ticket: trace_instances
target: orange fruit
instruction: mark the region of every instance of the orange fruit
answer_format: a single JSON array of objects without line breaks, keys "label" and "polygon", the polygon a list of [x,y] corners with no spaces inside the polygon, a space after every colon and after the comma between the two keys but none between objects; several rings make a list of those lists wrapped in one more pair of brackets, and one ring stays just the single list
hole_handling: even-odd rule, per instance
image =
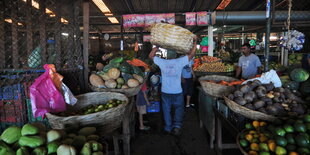
[{"label": "orange fruit", "polygon": [[257,155],[259,154],[255,151],[252,151],[252,150],[247,153],[250,155]]},{"label": "orange fruit", "polygon": [[259,126],[262,127],[267,125],[267,123],[263,121],[261,121],[260,123],[259,121]]},{"label": "orange fruit", "polygon": [[261,141],[259,142],[266,142],[268,139],[267,140],[266,136],[260,136],[259,140]]},{"label": "orange fruit", "polygon": [[256,143],[251,143],[250,148],[251,150],[255,151],[259,151],[259,145]]},{"label": "orange fruit", "polygon": [[253,127],[258,128],[260,124],[259,121],[253,121],[252,123]]},{"label": "orange fruit", "polygon": [[296,152],[290,152],[289,155],[300,155]]},{"label": "orange fruit", "polygon": [[246,140],[251,141],[253,140],[253,135],[249,134],[248,133],[245,137]]},{"label": "orange fruit", "polygon": [[269,140],[268,143],[268,147],[270,151],[274,152],[276,147],[276,143],[272,140]]}]

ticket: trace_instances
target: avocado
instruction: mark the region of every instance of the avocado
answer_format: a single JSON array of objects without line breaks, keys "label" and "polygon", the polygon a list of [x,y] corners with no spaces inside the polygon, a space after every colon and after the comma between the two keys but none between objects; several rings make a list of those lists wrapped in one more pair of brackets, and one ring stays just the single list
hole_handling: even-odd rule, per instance
[{"label": "avocado", "polygon": [[295,123],[294,126],[295,131],[298,132],[306,132],[306,126],[304,124],[300,123]]},{"label": "avocado", "polygon": [[289,151],[295,151],[297,147],[294,145],[290,144],[286,146],[286,149]]},{"label": "avocado", "polygon": [[281,146],[285,147],[286,146],[288,142],[287,141],[284,137],[280,136],[277,136],[275,140],[276,140],[276,144],[279,146]]},{"label": "avocado", "polygon": [[280,128],[276,128],[275,131],[276,135],[281,136],[285,136],[286,132],[284,129]]},{"label": "avocado", "polygon": [[304,122],[309,123],[310,123],[310,115],[308,113],[306,116],[305,114],[303,118]]},{"label": "avocado", "polygon": [[295,144],[295,142],[294,135],[292,134],[288,134],[285,136],[288,143],[289,144]]},{"label": "avocado", "polygon": [[239,141],[241,147],[242,146],[244,148],[248,146],[249,144],[247,140],[243,139]]},{"label": "avocado", "polygon": [[310,150],[307,148],[298,148],[297,152],[298,150],[298,154],[299,153],[303,155],[306,154],[310,154]]},{"label": "avocado", "polygon": [[309,139],[306,139],[308,138],[302,135],[297,135],[295,139],[295,141],[297,144],[297,145],[301,147],[305,147],[309,146],[309,142],[310,144]]},{"label": "avocado", "polygon": [[294,127],[291,125],[287,124],[286,123],[283,127],[286,132],[289,133],[293,133],[294,131]]}]

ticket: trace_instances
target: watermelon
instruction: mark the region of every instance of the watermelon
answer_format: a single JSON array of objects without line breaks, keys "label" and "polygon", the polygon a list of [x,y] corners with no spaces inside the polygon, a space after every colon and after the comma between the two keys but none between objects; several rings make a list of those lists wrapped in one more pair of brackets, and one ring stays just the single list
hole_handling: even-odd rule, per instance
[{"label": "watermelon", "polygon": [[120,65],[120,67],[119,68],[121,72],[129,74],[132,74],[133,69],[132,68],[130,64],[125,61]]},{"label": "watermelon", "polygon": [[293,81],[291,81],[287,83],[284,83],[283,87],[288,88],[292,90],[298,90],[299,88],[299,82]]},{"label": "watermelon", "polygon": [[305,96],[309,96],[310,94],[310,81],[305,81],[307,82],[302,83],[300,88],[300,92]]},{"label": "watermelon", "polygon": [[294,81],[298,82],[302,82],[306,81],[309,77],[309,72],[308,72],[305,70],[301,68],[296,68],[298,69],[294,69],[290,74],[291,79]]}]

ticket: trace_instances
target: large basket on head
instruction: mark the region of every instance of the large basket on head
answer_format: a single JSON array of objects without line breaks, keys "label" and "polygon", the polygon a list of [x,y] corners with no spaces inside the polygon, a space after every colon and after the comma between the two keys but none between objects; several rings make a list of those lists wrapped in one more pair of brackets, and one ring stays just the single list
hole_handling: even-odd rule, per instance
[{"label": "large basket on head", "polygon": [[231,82],[229,81],[238,80],[236,79],[231,77],[216,75],[208,75],[201,77],[198,79],[202,87],[205,92],[206,93],[212,96],[217,97],[222,97],[223,95],[227,95],[236,89],[232,86],[226,86],[215,83],[209,82],[207,81],[209,80],[217,82],[224,80],[223,81]]},{"label": "large basket on head", "polygon": [[117,89],[105,88],[101,88],[91,85],[90,86],[91,90],[97,92],[116,92],[124,94],[128,97],[131,97],[137,95],[141,89],[143,85],[144,84],[140,84],[139,86],[133,88]]},{"label": "large basket on head", "polygon": [[121,100],[127,102],[125,104],[121,104],[116,107],[107,110],[94,113],[85,115],[81,115],[64,117],[58,116],[54,114],[48,113],[46,115],[48,119],[50,126],[54,129],[64,129],[66,125],[74,124],[78,124],[82,126],[96,126],[100,127],[101,132],[108,133],[120,127],[123,119],[125,110],[128,105],[128,98],[124,95],[119,93],[111,92],[92,92],[77,96],[78,101],[75,105],[68,108],[68,111],[76,111],[88,106],[91,105],[107,103],[107,101],[114,99]]},{"label": "large basket on head", "polygon": [[226,97],[224,97],[224,99],[227,105],[230,109],[236,113],[240,114],[247,118],[254,120],[258,120],[273,121],[277,118],[276,117],[271,115],[264,114],[264,113],[252,110],[238,104],[231,100]]},{"label": "large basket on head", "polygon": [[151,43],[155,45],[159,45],[164,48],[176,50],[178,53],[182,53],[183,54],[189,52],[190,50],[193,46],[193,38],[195,35],[188,30],[179,26],[168,24],[162,23],[158,23],[153,26],[151,30]]}]

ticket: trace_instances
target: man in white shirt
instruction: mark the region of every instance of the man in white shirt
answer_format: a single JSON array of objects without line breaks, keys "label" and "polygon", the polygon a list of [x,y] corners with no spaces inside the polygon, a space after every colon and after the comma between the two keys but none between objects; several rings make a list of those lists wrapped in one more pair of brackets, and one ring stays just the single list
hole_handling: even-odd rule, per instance
[{"label": "man in white shirt", "polygon": [[[181,76],[183,67],[188,64],[191,59],[195,56],[196,52],[196,38],[195,36],[193,46],[190,52],[186,56],[175,59],[168,59],[170,60],[160,58],[154,55],[158,51],[157,47],[153,48],[148,57],[153,60],[156,65],[158,65],[161,70],[162,80],[162,90],[161,88],[162,93],[161,98],[162,96],[162,106],[164,117],[165,122],[165,126],[164,130],[169,133],[173,133],[175,135],[180,135],[180,130],[182,126],[184,111],[184,101],[181,84]],[[173,121],[171,115],[171,109],[173,105],[175,111]]]}]

